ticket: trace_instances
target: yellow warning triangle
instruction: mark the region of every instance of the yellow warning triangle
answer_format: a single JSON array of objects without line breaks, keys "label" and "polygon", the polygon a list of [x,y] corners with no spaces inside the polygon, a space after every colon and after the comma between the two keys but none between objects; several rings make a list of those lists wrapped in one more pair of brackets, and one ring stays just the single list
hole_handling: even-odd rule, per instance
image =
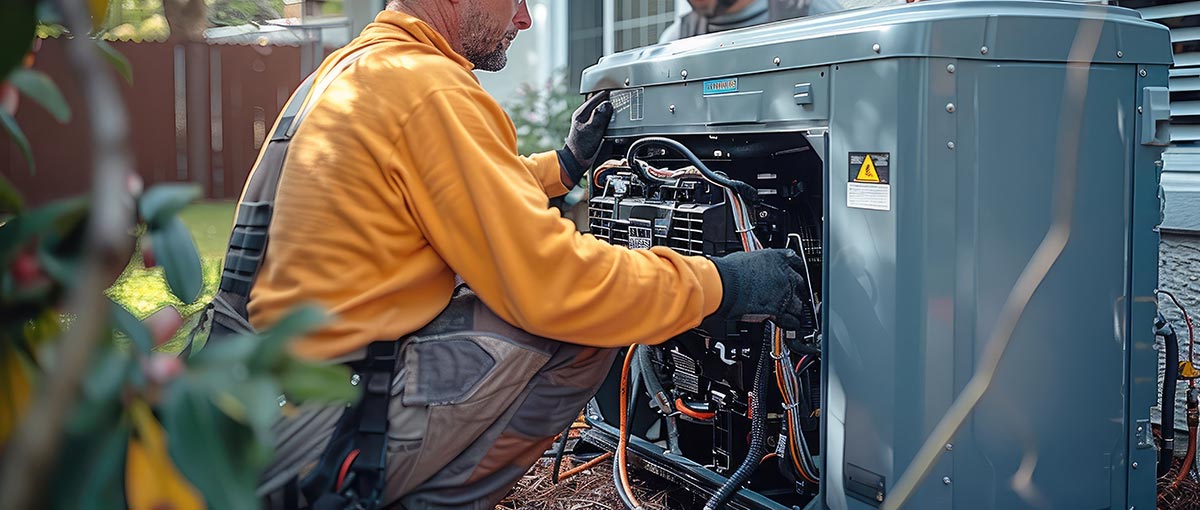
[{"label": "yellow warning triangle", "polygon": [[855,179],[856,182],[864,182],[877,183],[881,182],[872,159],[870,155],[866,155],[858,173]]}]

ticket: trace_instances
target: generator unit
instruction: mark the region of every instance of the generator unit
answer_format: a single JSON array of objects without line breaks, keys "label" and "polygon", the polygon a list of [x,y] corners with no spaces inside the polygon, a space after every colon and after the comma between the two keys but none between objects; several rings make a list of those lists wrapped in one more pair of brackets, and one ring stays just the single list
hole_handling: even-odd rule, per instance
[{"label": "generator unit", "polygon": [[701,501],[734,489],[726,508],[859,510],[881,507],[973,377],[984,391],[911,491],[902,508],[984,510],[1023,508],[1154,509],[1156,452],[1149,421],[1156,396],[1154,333],[1157,276],[1160,154],[1168,139],[1168,69],[1173,59],[1167,30],[1124,8],[1063,2],[981,0],[929,2],[846,11],[688,39],[610,55],[582,74],[582,93],[609,90],[616,112],[590,181],[590,235],[634,250],[664,245],[685,254],[712,256],[760,248],[792,248],[806,260],[807,287],[800,291],[809,311],[800,330],[782,331],[761,318],[698,329],[658,345],[637,347],[613,372],[589,408],[585,441],[624,453],[624,463],[681,484]]}]

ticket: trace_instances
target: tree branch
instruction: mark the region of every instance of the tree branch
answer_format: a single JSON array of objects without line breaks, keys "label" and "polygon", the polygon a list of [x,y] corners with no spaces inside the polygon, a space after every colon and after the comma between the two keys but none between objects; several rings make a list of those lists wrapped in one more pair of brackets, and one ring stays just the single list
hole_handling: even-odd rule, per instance
[{"label": "tree branch", "polygon": [[68,309],[76,318],[59,342],[55,357],[47,363],[47,382],[21,421],[5,455],[0,486],[0,508],[34,508],[46,506],[37,500],[45,493],[40,490],[55,462],[62,442],[65,423],[76,403],[81,382],[88,372],[97,346],[108,337],[108,307],[103,292],[127,261],[132,249],[132,239],[127,230],[135,219],[126,181],[134,163],[128,145],[128,120],[112,73],[104,65],[88,35],[91,29],[91,19],[82,0],[56,0],[72,36],[68,43],[68,58],[77,83],[82,87],[92,144],[93,182],[91,209],[80,274],[68,300]]}]

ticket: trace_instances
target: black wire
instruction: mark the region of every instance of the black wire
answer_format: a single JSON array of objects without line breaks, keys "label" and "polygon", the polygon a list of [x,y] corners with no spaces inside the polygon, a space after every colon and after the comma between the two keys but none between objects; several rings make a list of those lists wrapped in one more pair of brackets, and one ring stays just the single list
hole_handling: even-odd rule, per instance
[{"label": "black wire", "polygon": [[765,452],[766,434],[766,416],[765,406],[766,380],[770,356],[772,339],[771,328],[767,328],[763,343],[756,366],[754,380],[754,391],[753,414],[751,425],[751,439],[749,451],[741,465],[726,481],[704,506],[704,510],[717,510],[726,504],[743,483],[745,483],[757,468]]},{"label": "black wire", "polygon": [[618,466],[623,461],[621,452],[618,450],[617,454],[613,456],[614,462],[612,473],[616,492],[626,509],[631,510],[636,510],[630,498],[624,491]]},{"label": "black wire", "polygon": [[570,422],[563,431],[559,442],[557,450],[554,455],[554,461],[552,473],[552,480],[556,485],[559,481],[560,471],[566,445],[572,424]]},{"label": "black wire", "polygon": [[742,181],[733,180],[722,174],[711,170],[689,149],[678,141],[663,137],[644,137],[631,144],[626,155],[627,162],[632,166],[639,165],[634,156],[639,148],[649,145],[661,145],[673,149],[688,160],[706,177],[719,185],[733,190],[749,203],[755,202],[757,198],[757,189]]}]

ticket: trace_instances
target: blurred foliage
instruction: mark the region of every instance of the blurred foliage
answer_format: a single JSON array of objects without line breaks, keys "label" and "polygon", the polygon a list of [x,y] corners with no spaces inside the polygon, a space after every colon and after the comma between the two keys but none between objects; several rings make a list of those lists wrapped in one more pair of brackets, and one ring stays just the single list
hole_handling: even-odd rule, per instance
[{"label": "blurred foliage", "polygon": [[[357,396],[346,367],[315,364],[293,358],[285,347],[288,341],[320,325],[325,315],[312,307],[295,310],[269,330],[208,345],[184,359],[154,349],[177,335],[184,314],[200,310],[215,290],[220,261],[203,261],[181,214],[200,191],[192,185],[162,185],[140,192],[140,185],[128,185],[138,213],[127,219],[126,232],[141,249],[125,269],[126,277],[109,289],[111,333],[104,338],[80,384],[81,398],[70,410],[50,474],[54,489],[41,492],[38,508],[250,508],[258,506],[254,491],[258,476],[273,456],[272,424],[288,407],[279,402],[346,402]],[[48,381],[56,376],[59,341],[72,326],[73,318],[62,311],[67,297],[76,290],[86,258],[97,255],[86,250],[91,198],[82,196],[26,209],[18,190],[0,177],[0,451],[6,450],[27,410],[41,398]],[[40,17],[48,28],[59,21],[46,3],[17,2],[33,10],[0,17],[0,121],[8,139],[27,145],[13,114],[25,98],[64,122],[72,115],[53,82],[32,70],[35,25]],[[114,64],[113,70],[129,78],[128,66],[100,40],[94,50]],[[94,26],[103,26],[107,0],[88,0]],[[26,146],[22,147],[32,172],[35,168]]]},{"label": "blurred foliage", "polygon": [[518,152],[525,155],[561,148],[571,125],[570,118],[572,114],[583,102],[583,97],[569,89],[565,71],[557,73],[560,77],[539,85],[527,83],[522,83],[518,88],[515,98],[504,105],[516,127],[518,143]]}]

